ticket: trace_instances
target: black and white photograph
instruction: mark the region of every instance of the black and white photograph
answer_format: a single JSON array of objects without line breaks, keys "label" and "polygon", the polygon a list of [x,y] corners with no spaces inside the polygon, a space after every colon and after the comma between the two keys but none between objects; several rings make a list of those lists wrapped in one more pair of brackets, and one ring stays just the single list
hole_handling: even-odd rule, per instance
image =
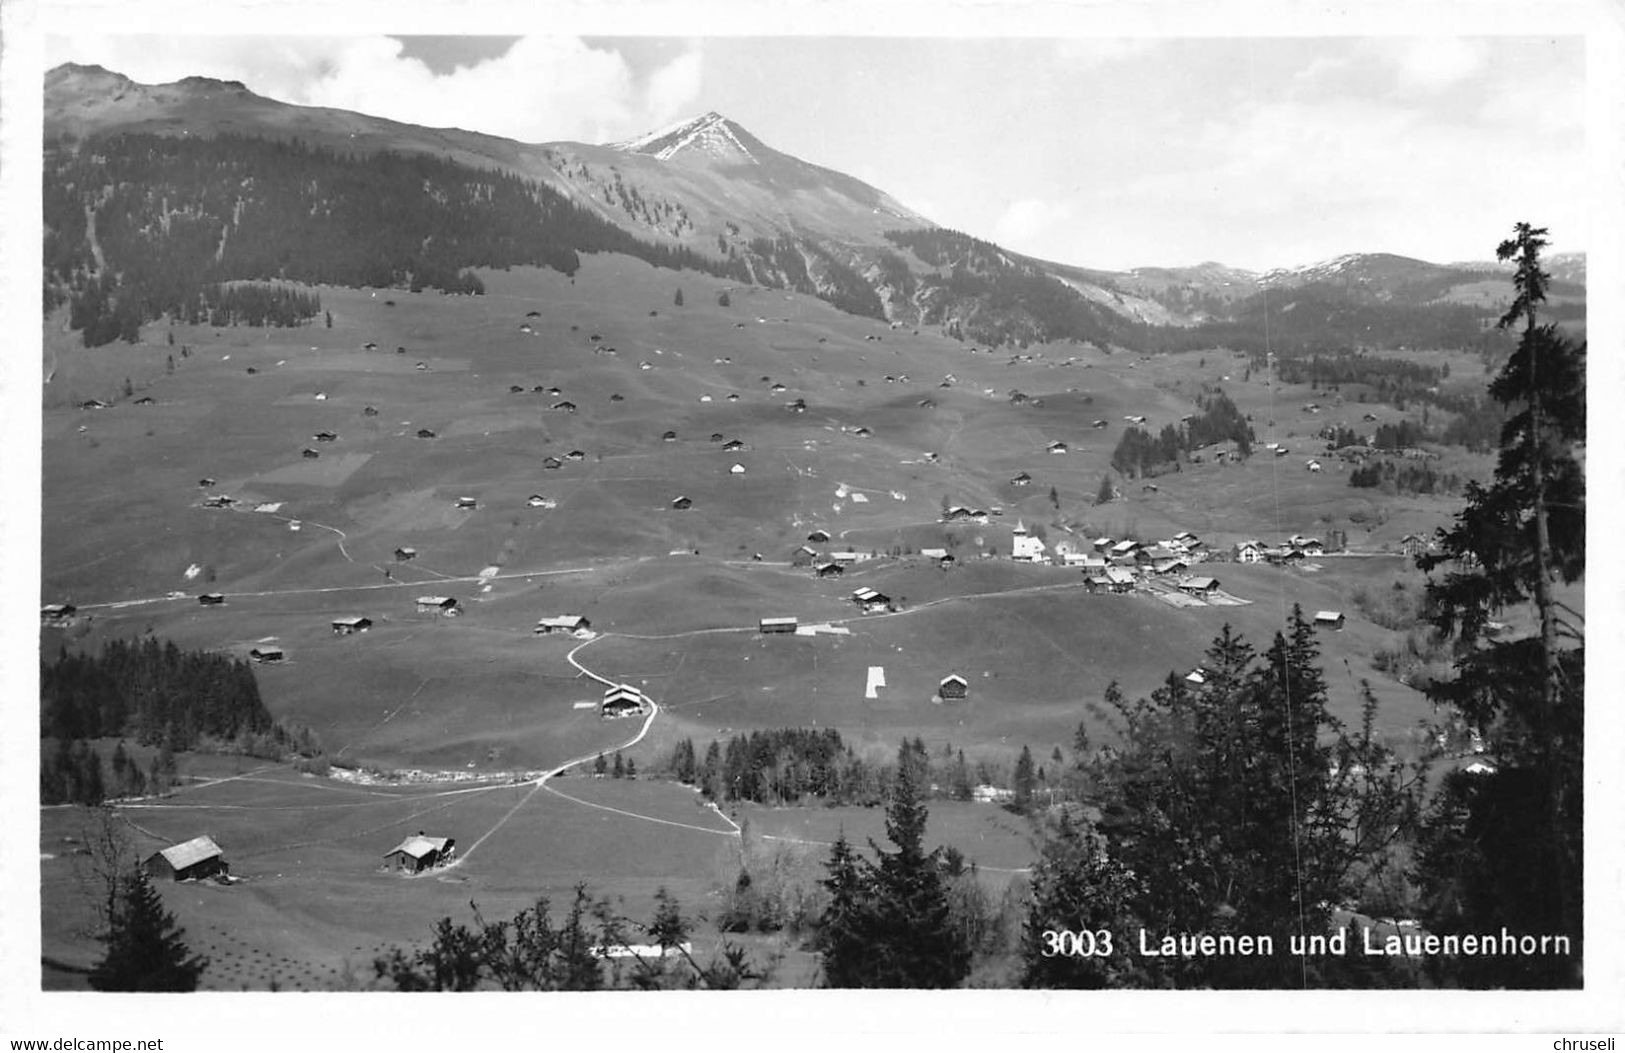
[{"label": "black and white photograph", "polygon": [[[40,845],[5,862],[3,1036],[13,1048],[202,1050],[226,1019],[264,1018],[245,1048],[366,1041],[410,1018],[420,1041],[514,1041],[555,1010],[601,1040],[663,1034],[638,1018],[674,1013],[695,1036],[716,1028],[922,1034],[1436,1032],[1597,1043],[1621,1032],[1619,726],[1608,665],[1587,698],[1586,617],[1617,643],[1620,586],[1607,523],[1587,546],[1587,483],[1617,483],[1623,24],[1607,4],[1442,8],[1431,16],[1234,4],[621,6],[602,11],[384,7],[5,4],[3,152],[9,551],[37,580],[38,615],[13,612],[6,638],[5,792]],[[1599,460],[1588,470],[1588,380],[1598,379]],[[486,1001],[396,1001],[400,993],[487,992]],[[1605,576],[1588,605],[1587,551]]]}]

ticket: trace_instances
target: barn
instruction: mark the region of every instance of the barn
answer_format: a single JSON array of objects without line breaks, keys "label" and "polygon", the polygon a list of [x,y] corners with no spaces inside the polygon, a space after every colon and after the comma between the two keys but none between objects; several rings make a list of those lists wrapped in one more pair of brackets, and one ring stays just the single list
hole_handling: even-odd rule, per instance
[{"label": "barn", "polygon": [[552,456],[546,456],[542,462],[542,468],[550,470],[556,470],[561,468],[563,463],[559,458]]},{"label": "barn", "polygon": [[640,691],[628,684],[618,684],[606,690],[600,708],[601,715],[607,718],[612,718],[636,715],[646,711],[646,701]]},{"label": "barn", "polygon": [[452,616],[458,613],[458,602],[455,598],[440,596],[421,596],[416,599],[416,608],[419,613],[431,613]]},{"label": "barn", "polygon": [[448,863],[455,852],[455,839],[445,837],[428,837],[421,831],[416,835],[408,837],[384,856],[386,868],[392,866],[395,870],[415,873]]},{"label": "barn", "polygon": [[957,674],[950,674],[939,682],[938,696],[945,700],[961,700],[968,697],[968,682],[964,677]]},{"label": "barn", "polygon": [[281,662],[286,656],[282,648],[269,646],[253,647],[249,652],[250,659],[257,663]]},{"label": "barn", "polygon": [[760,619],[759,630],[762,634],[785,633],[795,633],[799,619],[795,617],[770,617]]},{"label": "barn", "polygon": [[416,435],[418,438],[425,439],[432,439],[436,438],[436,433],[432,429],[422,428],[417,430]]},{"label": "barn", "polygon": [[199,604],[207,606],[216,605],[223,605],[225,601],[223,594],[215,592],[201,594],[197,597]]},{"label": "barn", "polygon": [[1182,591],[1195,596],[1209,596],[1218,591],[1219,583],[1215,578],[1203,576],[1204,577],[1189,577],[1177,583],[1177,587]]},{"label": "barn", "polygon": [[202,835],[188,841],[174,845],[154,853],[144,863],[145,871],[153,877],[168,877],[176,881],[200,879],[218,874],[225,875],[229,869],[219,846],[208,835]]},{"label": "barn", "polygon": [[792,566],[801,567],[812,566],[817,560],[819,554],[813,549],[803,544],[790,555],[790,562]]},{"label": "barn", "polygon": [[1318,628],[1325,628],[1335,631],[1341,631],[1345,624],[1345,616],[1341,611],[1321,610],[1316,612],[1314,619],[1314,625]]},{"label": "barn", "polygon": [[590,621],[585,616],[572,614],[544,617],[537,623],[534,632],[539,635],[546,635],[556,633],[577,633],[586,631],[590,629]]},{"label": "barn", "polygon": [[670,506],[675,510],[686,510],[692,507],[693,502],[692,499],[686,496],[679,496],[673,499]]},{"label": "barn", "polygon": [[458,509],[467,510],[474,510],[479,506],[476,497],[458,497],[455,503]]},{"label": "barn", "polygon": [[373,624],[371,619],[363,616],[352,616],[333,620],[331,624],[334,635],[348,635],[368,631]]},{"label": "barn", "polygon": [[415,548],[403,546],[395,548],[394,557],[397,562],[404,562],[416,558],[417,552]]},{"label": "barn", "polygon": [[61,603],[59,604],[47,604],[41,607],[40,615],[42,622],[49,624],[62,624],[67,622],[77,610],[73,604]]},{"label": "barn", "polygon": [[827,578],[841,575],[844,571],[844,567],[838,563],[831,561],[822,563],[814,567],[815,575],[820,578]]}]

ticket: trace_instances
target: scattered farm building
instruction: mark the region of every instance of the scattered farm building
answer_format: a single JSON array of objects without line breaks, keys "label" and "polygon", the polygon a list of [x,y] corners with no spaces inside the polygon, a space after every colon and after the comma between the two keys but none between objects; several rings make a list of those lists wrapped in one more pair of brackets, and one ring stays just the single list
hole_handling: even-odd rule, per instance
[{"label": "scattered farm building", "polygon": [[1345,623],[1345,617],[1342,612],[1329,610],[1319,610],[1314,617],[1314,625],[1318,628],[1326,628],[1336,631],[1343,630]]},{"label": "scattered farm building", "polygon": [[938,696],[945,700],[962,700],[968,696],[968,681],[963,677],[957,674],[950,674],[939,682]]},{"label": "scattered farm building", "polygon": [[459,609],[457,600],[451,597],[437,596],[419,596],[416,601],[416,608],[419,613],[433,613],[450,616],[456,615]]},{"label": "scattered farm building", "polygon": [[641,693],[634,687],[624,684],[618,684],[605,691],[600,708],[600,715],[611,718],[635,715],[646,711],[646,701]]},{"label": "scattered farm building", "polygon": [[673,430],[667,430],[662,435],[662,441],[669,442],[674,442],[677,438],[677,433]]},{"label": "scattered farm building", "polygon": [[41,622],[48,624],[65,624],[77,610],[74,605],[67,603],[54,603],[41,606],[40,612]]},{"label": "scattered farm building", "polygon": [[586,455],[584,451],[578,449],[574,449],[565,454],[565,460],[577,462],[584,460]]},{"label": "scattered farm building", "polygon": [[1011,484],[1017,486],[1028,486],[1032,481],[1032,477],[1028,472],[1022,471],[1010,479]]},{"label": "scattered farm building", "polygon": [[364,416],[371,417],[375,417],[379,415],[379,411],[374,407],[369,405],[364,408],[363,412]]},{"label": "scattered farm building", "polygon": [[691,498],[681,495],[671,500],[670,507],[675,510],[686,510],[692,507],[693,502]]},{"label": "scattered farm building", "polygon": [[155,402],[154,398],[147,396],[143,396],[134,400],[134,405],[142,406],[149,405],[153,405]]},{"label": "scattered farm building", "polygon": [[419,428],[416,433],[416,437],[423,439],[433,439],[437,437],[436,432],[431,429],[425,428]]},{"label": "scattered farm building", "polygon": [[309,447],[307,447],[302,449],[301,454],[304,459],[317,459],[320,455],[319,451]]},{"label": "scattered farm building", "polygon": [[527,500],[527,506],[534,508],[552,509],[556,507],[557,501],[544,495],[538,494],[533,494]]},{"label": "scattered farm building", "polygon": [[830,559],[835,562],[844,566],[856,563],[860,558],[857,552],[853,551],[840,551],[830,553]]},{"label": "scattered farm building", "polygon": [[229,869],[219,846],[206,834],[174,845],[154,853],[146,859],[144,866],[147,873],[154,877],[166,877],[176,881],[200,879],[218,874],[225,875]]},{"label": "scattered farm building", "polygon": [[1208,596],[1218,591],[1219,583],[1215,578],[1208,576],[1188,577],[1177,583],[1177,587],[1182,591],[1195,596]]},{"label": "scattered farm building", "polygon": [[405,546],[395,548],[394,557],[397,562],[404,562],[416,558],[417,552],[416,548]]},{"label": "scattered farm building", "polygon": [[801,567],[813,566],[818,560],[820,554],[808,546],[802,545],[791,554],[790,561],[792,566]]},{"label": "scattered farm building", "polygon": [[249,656],[252,661],[259,663],[281,662],[285,657],[285,653],[282,648],[271,646],[257,646],[249,650]]},{"label": "scattered farm building", "polygon": [[227,508],[232,506],[236,503],[236,499],[227,495],[214,495],[205,498],[202,503],[204,507],[217,508]]},{"label": "scattered farm building", "polygon": [[844,567],[839,563],[831,561],[821,563],[817,564],[814,568],[815,575],[819,578],[826,578],[840,576],[844,571]]},{"label": "scattered farm building", "polygon": [[798,622],[797,617],[769,617],[760,619],[759,624],[759,632],[763,634],[776,634],[795,633]]},{"label": "scattered farm building", "polygon": [[211,592],[202,594],[197,597],[199,604],[204,606],[223,605],[225,601],[224,595],[217,592]]},{"label": "scattered farm building", "polygon": [[315,434],[313,438],[315,442],[330,443],[336,441],[339,437],[337,434],[329,431],[322,431]]},{"label": "scattered farm building", "polygon": [[399,871],[416,873],[448,863],[455,853],[455,839],[446,837],[430,837],[421,832],[407,838],[392,850],[384,854],[385,865]]},{"label": "scattered farm building", "polygon": [[724,452],[738,452],[746,450],[748,446],[741,440],[735,439],[727,442],[721,447]]},{"label": "scattered farm building", "polygon": [[866,438],[872,435],[871,429],[866,426],[860,426],[852,433],[857,437]]},{"label": "scattered farm building", "polygon": [[566,614],[562,615],[545,617],[538,621],[534,631],[537,635],[546,635],[560,633],[578,634],[590,630],[590,620],[584,616],[576,614]]},{"label": "scattered farm building", "polygon": [[550,470],[556,470],[562,468],[563,463],[559,458],[550,455],[544,458],[542,462],[542,468]]},{"label": "scattered farm building", "polygon": [[331,626],[335,635],[348,635],[368,631],[372,626],[372,619],[362,616],[351,616],[333,620]]},{"label": "scattered farm building", "polygon": [[710,441],[715,442],[722,442],[725,437],[723,433],[717,432],[710,435]]},{"label": "scattered farm building", "polygon": [[554,404],[551,408],[558,411],[573,413],[576,409],[575,403],[565,400]]},{"label": "scattered farm building", "polygon": [[730,474],[737,475],[742,475],[746,473],[745,467],[739,463],[734,463],[729,470]]},{"label": "scattered farm building", "polygon": [[458,509],[469,510],[475,510],[478,506],[478,502],[476,498],[464,496],[456,499],[456,506]]},{"label": "scattered farm building", "polygon": [[827,530],[820,529],[815,529],[807,535],[807,541],[817,544],[829,543],[831,536]]},{"label": "scattered farm building", "polygon": [[1135,575],[1130,571],[1120,567],[1110,567],[1105,570],[1104,579],[1107,589],[1112,592],[1123,593],[1131,591],[1135,584]]},{"label": "scattered farm building", "polygon": [[1262,562],[1265,557],[1266,547],[1256,540],[1249,540],[1236,544],[1234,552],[1235,562],[1246,563],[1255,563]]},{"label": "scattered farm building", "polygon": [[216,485],[217,480],[211,477],[204,477],[199,480],[198,486],[207,488]]},{"label": "scattered farm building", "polygon": [[1049,443],[1046,448],[1047,452],[1053,454],[1064,454],[1068,452],[1068,447],[1065,442],[1057,440]]},{"label": "scattered farm building", "polygon": [[888,612],[895,609],[892,600],[887,596],[870,587],[863,587],[854,591],[852,597],[855,603],[866,613]]},{"label": "scattered farm building", "polygon": [[521,385],[516,385],[510,385],[509,389],[510,393],[525,393],[525,388]]}]

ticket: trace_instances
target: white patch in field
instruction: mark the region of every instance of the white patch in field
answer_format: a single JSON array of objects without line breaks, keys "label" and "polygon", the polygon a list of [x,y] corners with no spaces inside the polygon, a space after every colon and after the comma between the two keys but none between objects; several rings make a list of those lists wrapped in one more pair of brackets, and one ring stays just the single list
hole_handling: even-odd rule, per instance
[{"label": "white patch in field", "polygon": [[884,670],[881,666],[868,666],[865,699],[878,699],[878,688],[886,686]]},{"label": "white patch in field", "polygon": [[581,701],[573,703],[572,708],[578,710],[593,709],[599,704],[588,699],[588,701]]},{"label": "white patch in field", "polygon": [[199,564],[193,563],[188,567],[184,573],[184,577],[188,580],[195,579],[201,572],[202,568]]},{"label": "white patch in field", "polygon": [[854,492],[849,496],[854,503],[868,503],[868,497],[862,493]]},{"label": "white patch in field", "polygon": [[481,570],[479,576],[482,581],[497,576],[500,572],[501,567],[493,565],[485,567]]},{"label": "white patch in field", "polygon": [[897,491],[891,491],[890,494],[893,499],[899,501],[906,501],[907,499],[904,493]]}]

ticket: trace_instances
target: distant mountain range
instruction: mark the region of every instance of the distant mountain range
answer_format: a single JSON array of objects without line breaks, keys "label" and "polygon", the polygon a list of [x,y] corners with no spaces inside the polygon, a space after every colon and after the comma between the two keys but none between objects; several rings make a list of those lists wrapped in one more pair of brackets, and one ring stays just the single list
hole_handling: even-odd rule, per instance
[{"label": "distant mountain range", "polygon": [[[695,267],[740,281],[816,295],[852,313],[945,331],[968,341],[992,344],[1071,339],[1144,350],[1257,342],[1266,327],[1281,347],[1475,345],[1511,290],[1499,263],[1436,264],[1387,254],[1354,254],[1302,267],[1257,273],[1214,264],[1113,272],[1031,258],[938,225],[861,180],[779,152],[714,111],[623,142],[600,145],[565,142],[530,144],[457,129],[429,129],[340,110],[295,106],[260,97],[241,84],[195,77],[164,85],[143,85],[99,67],[68,64],[45,76],[47,303],[97,298],[102,311],[127,301],[124,330],[137,315],[155,316],[191,294],[177,287],[135,306],[135,289],[107,282],[108,273],[159,275],[157,267],[103,258],[109,250],[168,258],[193,253],[182,266],[199,282],[281,277],[300,280],[372,280],[478,292],[471,268],[528,262],[569,268],[577,252],[626,251],[662,266]],[[291,246],[268,273],[264,255],[230,250],[232,230],[274,213],[303,230],[300,207],[344,229],[343,266],[330,259],[303,261]],[[423,227],[387,247],[376,243],[357,187],[373,176],[392,187],[403,221]],[[266,141],[322,152],[323,185],[313,189],[269,176],[282,168],[252,154]],[[1554,307],[1583,318],[1585,255],[1551,256]],[[213,179],[241,169],[251,180],[225,209],[194,160],[210,150]],[[432,171],[438,188],[418,198],[400,166],[415,158],[455,166]],[[111,194],[113,167],[122,183],[145,178],[168,191],[139,198]],[[109,143],[124,135],[122,150],[153,155],[147,135],[165,140],[159,167],[86,142]],[[507,196],[501,224],[478,210],[499,189]],[[123,225],[141,233],[108,243],[96,233]],[[482,192],[480,172],[512,177]],[[328,241],[328,231],[306,230],[304,243]],[[369,266],[355,255],[373,250],[385,263]],[[214,259],[196,255],[198,245],[215,248]],[[432,246],[414,256],[410,240]]]}]

